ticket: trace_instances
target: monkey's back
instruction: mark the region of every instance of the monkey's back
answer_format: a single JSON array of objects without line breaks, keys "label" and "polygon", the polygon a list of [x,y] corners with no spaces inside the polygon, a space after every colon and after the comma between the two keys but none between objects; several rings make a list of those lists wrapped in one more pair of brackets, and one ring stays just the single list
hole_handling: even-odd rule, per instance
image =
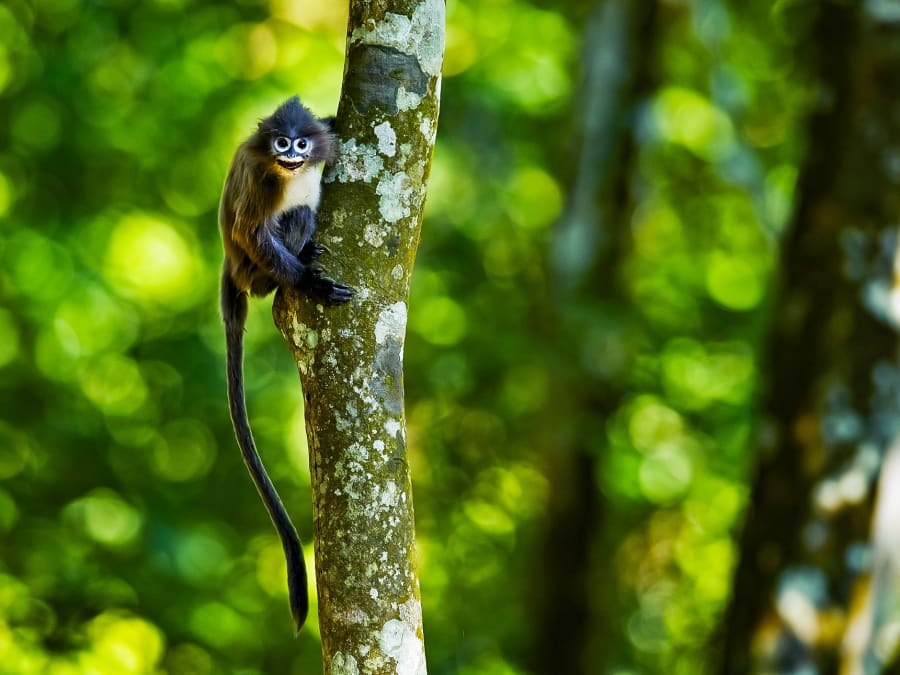
[{"label": "monkey's back", "polygon": [[277,216],[276,209],[283,200],[284,187],[277,174],[265,170],[262,165],[255,157],[249,142],[244,142],[236,152],[227,175],[220,202],[218,217],[225,257],[225,264],[238,288],[256,295],[265,295],[275,287],[275,282],[258,264],[254,241],[257,231],[267,223],[274,222]]}]

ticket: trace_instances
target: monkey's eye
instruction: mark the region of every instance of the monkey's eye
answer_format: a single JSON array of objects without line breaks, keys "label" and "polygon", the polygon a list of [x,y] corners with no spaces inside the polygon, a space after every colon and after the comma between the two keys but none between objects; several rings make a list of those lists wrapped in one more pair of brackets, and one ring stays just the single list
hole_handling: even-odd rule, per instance
[{"label": "monkey's eye", "polygon": [[277,152],[281,153],[285,152],[290,149],[291,145],[291,141],[288,137],[280,136],[273,139],[273,147]]},{"label": "monkey's eye", "polygon": [[308,140],[305,138],[298,138],[293,142],[294,149],[298,152],[303,152],[308,148],[309,144]]}]

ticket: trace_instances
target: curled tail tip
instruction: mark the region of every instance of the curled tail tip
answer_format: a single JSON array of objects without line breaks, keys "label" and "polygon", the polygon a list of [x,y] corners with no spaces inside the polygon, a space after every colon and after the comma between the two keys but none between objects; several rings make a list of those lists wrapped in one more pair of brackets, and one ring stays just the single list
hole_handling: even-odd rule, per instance
[{"label": "curled tail tip", "polygon": [[291,544],[285,546],[285,550],[287,562],[287,574],[289,602],[291,611],[298,635],[308,617],[309,601],[307,587],[307,573],[301,545],[295,534]]},{"label": "curled tail tip", "polygon": [[305,596],[301,598],[291,598],[291,609],[293,618],[295,625],[295,636],[300,633],[308,615],[308,604]]}]

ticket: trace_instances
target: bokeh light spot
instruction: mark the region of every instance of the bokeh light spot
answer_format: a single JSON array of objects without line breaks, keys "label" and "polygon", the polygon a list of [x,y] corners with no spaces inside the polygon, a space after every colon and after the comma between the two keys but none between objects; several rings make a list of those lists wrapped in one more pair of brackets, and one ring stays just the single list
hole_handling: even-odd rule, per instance
[{"label": "bokeh light spot", "polygon": [[657,447],[673,438],[678,437],[682,434],[683,424],[681,417],[678,413],[651,396],[640,396],[635,400],[630,414],[629,425],[629,433],[633,447],[644,453],[652,453]]},{"label": "bokeh light spot", "polygon": [[508,207],[515,222],[520,226],[530,229],[539,229],[548,226],[558,216],[562,202],[562,193],[555,180],[545,171],[535,166],[527,166],[516,171],[509,184]]},{"label": "bokeh light spot", "polygon": [[81,357],[97,355],[109,349],[124,350],[136,339],[139,327],[139,316],[123,302],[112,296],[97,284],[83,284],[72,289],[58,307],[54,322],[54,330],[60,343],[72,356]]},{"label": "bokeh light spot", "polygon": [[[509,98],[512,104],[535,112],[547,109],[564,100],[571,90],[572,80],[568,59],[576,42],[569,25],[557,14],[523,6],[515,13],[506,12],[496,6],[480,5],[477,25],[480,41],[484,44],[492,44],[496,50],[482,61],[488,78],[497,91]],[[532,38],[536,35],[542,36],[539,41]]]},{"label": "bokeh light spot", "polygon": [[200,264],[194,248],[175,227],[159,218],[146,214],[133,214],[122,219],[116,227],[109,242],[106,259],[106,272],[112,282],[128,294],[141,299],[170,304],[180,308],[186,307],[198,300],[203,289],[199,286]]},{"label": "bokeh light spot", "polygon": [[214,440],[208,428],[196,420],[186,419],[174,421],[166,425],[161,438],[154,446],[152,454],[152,464],[154,472],[165,480],[176,482],[196,480],[206,475],[214,463],[216,452]]},{"label": "bokeh light spot", "polygon": [[756,307],[762,300],[765,288],[760,268],[751,264],[738,257],[717,252],[710,257],[707,269],[706,284],[710,297],[720,304],[730,309],[744,311]]},{"label": "bokeh light spot", "polygon": [[347,3],[324,3],[317,0],[270,0],[270,7],[273,15],[312,32],[328,31],[340,35],[346,28],[347,23],[348,7]]},{"label": "bokeh light spot", "polygon": [[746,403],[755,386],[753,354],[749,345],[742,343],[723,343],[704,345],[688,338],[671,339],[663,350],[661,363],[664,387],[670,398],[684,408],[695,410],[702,409],[717,401],[737,405]]},{"label": "bokeh light spot", "polygon": [[683,494],[689,486],[693,473],[692,463],[687,455],[677,444],[670,443],[642,461],[640,469],[640,482],[644,495],[652,502],[666,502]]},{"label": "bokeh light spot", "polygon": [[450,346],[456,344],[463,339],[467,331],[467,323],[465,311],[451,298],[444,296],[438,296],[424,299],[419,308],[410,318],[412,328],[430,343],[441,346]]},{"label": "bokeh light spot", "polygon": [[134,361],[118,354],[108,354],[85,364],[79,374],[82,389],[86,396],[104,413],[112,415],[129,415],[142,406],[147,397],[148,391],[139,369]]},{"label": "bokeh light spot", "polygon": [[503,535],[512,533],[515,529],[515,523],[507,512],[496,505],[482,500],[468,501],[465,505],[465,512],[470,521],[479,529],[490,535]]},{"label": "bokeh light spot", "polygon": [[678,87],[668,87],[657,96],[654,106],[655,125],[660,135],[664,140],[681,145],[699,156],[708,159],[717,159],[724,155],[733,142],[734,133],[731,121],[726,114],[697,92]]},{"label": "bokeh light spot", "polygon": [[5,261],[14,278],[13,286],[19,294],[27,296],[34,301],[45,301],[61,297],[69,291],[73,272],[71,256],[66,249],[50,239],[28,228],[20,228],[9,240],[5,249]]},{"label": "bokeh light spot", "polygon": [[123,675],[153,673],[164,652],[165,644],[163,634],[156,626],[140,618],[123,616],[107,611],[91,621],[87,632],[92,644],[90,651],[81,654],[80,663],[86,673],[119,673]]},{"label": "bokeh light spot", "polygon": [[199,584],[207,585],[221,579],[227,568],[229,559],[227,549],[218,534],[208,528],[198,528],[193,531],[182,535],[178,538],[176,552],[176,564],[181,575]]},{"label": "bokeh light spot", "polygon": [[141,513],[111,490],[105,489],[97,489],[90,494],[71,503],[64,510],[66,517],[77,525],[93,540],[105,545],[116,547],[127,545],[134,541],[141,529],[143,521]]},{"label": "bokeh light spot", "polygon": [[231,647],[235,644],[241,644],[254,634],[254,626],[250,621],[231,607],[220,602],[210,602],[201,605],[194,610],[189,619],[190,626],[194,633],[206,643],[220,647]]}]

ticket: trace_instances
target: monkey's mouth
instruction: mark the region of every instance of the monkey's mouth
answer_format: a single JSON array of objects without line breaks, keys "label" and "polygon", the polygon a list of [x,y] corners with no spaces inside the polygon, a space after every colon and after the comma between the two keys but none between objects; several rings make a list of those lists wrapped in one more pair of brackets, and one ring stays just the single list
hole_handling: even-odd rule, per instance
[{"label": "monkey's mouth", "polygon": [[277,164],[283,168],[291,171],[295,171],[303,166],[304,162],[303,158],[295,161],[283,160],[277,160]]}]

